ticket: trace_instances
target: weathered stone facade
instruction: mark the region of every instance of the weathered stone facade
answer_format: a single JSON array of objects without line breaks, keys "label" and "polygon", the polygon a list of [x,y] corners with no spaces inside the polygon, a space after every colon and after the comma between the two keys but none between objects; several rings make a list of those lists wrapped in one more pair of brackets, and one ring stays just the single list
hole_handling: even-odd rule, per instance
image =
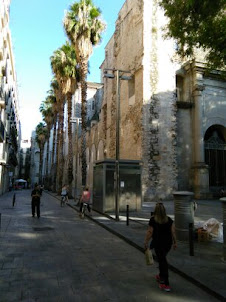
[{"label": "weathered stone facade", "polygon": [[[101,67],[103,76],[104,92],[102,107],[100,115],[100,121],[95,129],[91,129],[91,133],[97,129],[103,142],[106,158],[115,158],[116,131],[115,126],[117,90],[117,79],[104,78],[104,70],[109,69],[131,71],[133,79],[129,81],[120,81],[120,159],[126,159],[143,160],[142,181],[143,201],[152,200],[156,198],[170,199],[174,190],[183,189],[195,191],[195,198],[209,197],[208,168],[205,162],[204,153],[204,144],[200,145],[200,141],[204,141],[205,130],[215,123],[225,127],[225,82],[220,81],[217,77],[213,78],[211,74],[203,80],[204,68],[200,69],[199,64],[190,61],[183,65],[174,54],[175,46],[173,40],[164,40],[162,29],[166,22],[163,12],[158,6],[157,1],[136,1],[127,0],[119,13],[115,32],[105,49],[105,59]],[[186,74],[183,78],[183,99],[188,109],[181,109],[178,100],[181,67]],[[217,109],[212,110],[208,102],[199,101],[201,93],[201,99],[210,98],[210,94],[215,95],[215,99],[220,97],[222,101],[217,103]],[[204,93],[202,91],[203,84],[208,92],[213,85],[212,92]],[[187,67],[193,64],[192,71]],[[225,135],[225,128],[221,131]],[[96,140],[95,145],[98,149]],[[209,103],[213,102],[212,98]]]},{"label": "weathered stone facade", "polygon": [[[126,1],[120,12],[116,25],[116,31],[106,48],[106,57],[101,69],[112,68],[123,70],[130,70],[133,77],[132,83],[125,81],[121,81],[121,91],[120,104],[121,108],[120,133],[120,158],[142,160],[143,164],[142,179],[142,187],[144,200],[151,200],[157,196],[159,197],[166,198],[170,196],[173,190],[177,189],[176,182],[177,170],[176,165],[175,142],[175,128],[176,124],[175,109],[175,73],[177,66],[170,59],[173,53],[173,45],[172,41],[164,41],[162,37],[161,27],[163,26],[164,18],[162,11],[158,8],[156,1]],[[104,79],[104,100],[110,110],[109,115],[111,114],[108,123],[109,134],[107,138],[107,157],[114,158],[115,142],[115,122],[114,118],[115,110],[115,90],[116,84],[114,80]]]}]

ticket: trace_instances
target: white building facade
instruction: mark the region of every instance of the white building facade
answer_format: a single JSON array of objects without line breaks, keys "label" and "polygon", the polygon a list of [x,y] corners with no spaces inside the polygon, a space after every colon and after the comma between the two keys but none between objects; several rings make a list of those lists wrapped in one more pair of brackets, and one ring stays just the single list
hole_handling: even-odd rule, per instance
[{"label": "white building facade", "polygon": [[18,175],[18,163],[20,147],[21,131],[19,116],[19,111],[18,96],[16,76],[15,68],[9,23],[9,13],[10,1],[4,0],[0,0],[0,20],[1,18],[0,27],[0,194],[2,194],[12,187],[14,181]]}]

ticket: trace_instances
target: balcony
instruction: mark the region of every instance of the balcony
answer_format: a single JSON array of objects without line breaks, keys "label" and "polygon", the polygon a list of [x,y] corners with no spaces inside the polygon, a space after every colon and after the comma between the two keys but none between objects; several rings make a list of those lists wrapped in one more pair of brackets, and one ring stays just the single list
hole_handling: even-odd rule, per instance
[{"label": "balcony", "polygon": [[1,150],[0,155],[0,165],[5,166],[6,165],[5,152],[2,152]]},{"label": "balcony", "polygon": [[0,155],[0,165],[5,166],[6,166],[6,161],[3,157],[2,159]]},{"label": "balcony", "polygon": [[0,120],[0,142],[3,142],[4,141],[5,129],[3,122]]}]

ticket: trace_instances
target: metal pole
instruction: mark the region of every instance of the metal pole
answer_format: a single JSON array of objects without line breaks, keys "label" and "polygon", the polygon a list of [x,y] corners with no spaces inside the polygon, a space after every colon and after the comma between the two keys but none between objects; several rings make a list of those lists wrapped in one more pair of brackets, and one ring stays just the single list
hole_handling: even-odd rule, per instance
[{"label": "metal pole", "polygon": [[226,197],[224,197],[220,199],[222,202],[223,219],[223,256],[222,260],[225,261],[226,261]]},{"label": "metal pole", "polygon": [[127,227],[129,224],[129,205],[127,205]]},{"label": "metal pole", "polygon": [[14,207],[16,200],[16,194],[14,192],[13,199],[13,207]]},{"label": "metal pole", "polygon": [[[120,157],[120,80],[129,80],[132,78],[127,76],[123,76],[123,73],[130,73],[130,71],[127,71],[115,69],[104,69],[104,77],[109,78],[115,78],[115,74],[116,76],[116,127],[116,144],[115,151],[116,149],[115,162],[114,182],[115,196],[115,220],[119,220],[120,199],[120,167],[119,163]],[[112,72],[109,74],[106,72],[108,71]]]},{"label": "metal pole", "polygon": [[194,249],[193,234],[193,223],[189,223],[189,244],[190,252],[190,256],[194,256]]},{"label": "metal pole", "polygon": [[116,91],[117,92],[116,99],[116,154],[115,169],[116,181],[115,200],[115,218],[118,222],[119,220],[119,170],[120,146],[120,134],[119,130],[120,124],[120,83],[119,70],[116,70],[116,80],[117,84]]},{"label": "metal pole", "polygon": [[0,230],[1,228],[1,212],[0,214]]}]

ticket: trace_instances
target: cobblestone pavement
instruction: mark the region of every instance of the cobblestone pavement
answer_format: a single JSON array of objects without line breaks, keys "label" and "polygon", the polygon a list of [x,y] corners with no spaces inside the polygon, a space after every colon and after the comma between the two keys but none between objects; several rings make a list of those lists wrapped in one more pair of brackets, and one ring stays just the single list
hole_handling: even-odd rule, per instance
[{"label": "cobblestone pavement", "polygon": [[[156,264],[150,267],[145,264],[144,256],[140,251],[100,226],[93,221],[86,218],[82,221],[72,207],[67,206],[61,207],[58,199],[47,193],[43,193],[41,204],[41,219],[31,217],[31,203],[30,190],[23,190],[3,194],[0,198],[1,228],[0,233],[0,302],[15,302],[22,301],[31,302],[35,301],[46,302],[68,302],[73,301],[78,302],[131,301],[162,301],[166,302],[171,301],[175,302],[188,301],[218,301],[212,296],[173,272],[169,272],[172,289],[171,293],[161,292],[154,278],[158,270]],[[14,208],[12,204],[13,195],[16,192],[16,202]]]}]

